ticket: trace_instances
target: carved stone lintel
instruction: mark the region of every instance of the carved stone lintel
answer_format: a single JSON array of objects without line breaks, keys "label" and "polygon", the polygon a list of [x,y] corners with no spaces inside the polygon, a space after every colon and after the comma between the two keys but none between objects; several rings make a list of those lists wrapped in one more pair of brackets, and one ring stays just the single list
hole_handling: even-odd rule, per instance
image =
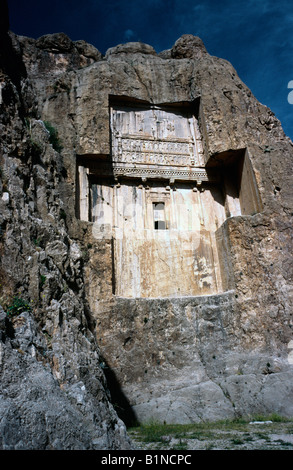
[{"label": "carved stone lintel", "polygon": [[142,179],[144,181],[147,179],[168,179],[169,181],[182,180],[197,181],[197,184],[200,185],[202,181],[218,181],[214,176],[208,176],[208,175],[205,169],[201,168],[177,169],[168,167],[160,168],[153,168],[122,166],[116,166],[114,165],[112,169],[113,173],[116,177],[119,176],[138,178]]}]

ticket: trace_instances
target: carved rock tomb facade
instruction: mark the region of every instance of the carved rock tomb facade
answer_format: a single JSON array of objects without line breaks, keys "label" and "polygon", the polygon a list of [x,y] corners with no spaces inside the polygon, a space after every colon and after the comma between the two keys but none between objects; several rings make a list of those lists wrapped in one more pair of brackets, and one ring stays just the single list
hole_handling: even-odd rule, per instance
[{"label": "carved rock tomb facade", "polygon": [[111,240],[112,260],[112,293],[120,297],[131,298],[147,298],[193,296],[221,293],[228,289],[226,268],[222,261],[223,255],[219,232],[227,217],[259,212],[261,203],[248,154],[245,150],[235,152],[224,170],[205,166],[204,150],[205,146],[199,124],[199,102],[156,105],[135,100],[121,100],[110,97],[110,107],[111,155],[89,156],[80,158],[78,167],[79,215],[81,220],[93,222],[93,238]]}]

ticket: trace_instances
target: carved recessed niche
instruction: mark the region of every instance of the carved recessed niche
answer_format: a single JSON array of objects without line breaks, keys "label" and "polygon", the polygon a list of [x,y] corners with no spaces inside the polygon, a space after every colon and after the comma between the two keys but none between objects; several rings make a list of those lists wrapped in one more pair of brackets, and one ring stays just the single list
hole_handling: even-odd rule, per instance
[{"label": "carved recessed niche", "polygon": [[204,144],[199,124],[197,103],[181,103],[174,105],[156,105],[117,98],[110,101],[109,111],[110,117],[111,155],[79,156],[77,169],[78,205],[79,218],[93,223],[93,234],[96,239],[111,239],[112,252],[113,288],[115,295],[126,297],[157,297],[212,294],[224,291],[227,287],[221,261],[223,257],[218,239],[218,232],[227,217],[253,213],[262,209],[254,175],[247,152],[243,149],[215,156],[205,167]]}]

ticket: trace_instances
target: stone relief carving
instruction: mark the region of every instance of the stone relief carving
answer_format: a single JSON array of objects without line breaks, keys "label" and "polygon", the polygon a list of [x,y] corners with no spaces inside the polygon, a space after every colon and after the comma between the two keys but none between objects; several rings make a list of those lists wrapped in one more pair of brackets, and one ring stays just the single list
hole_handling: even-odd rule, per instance
[{"label": "stone relief carving", "polygon": [[[125,108],[123,109],[112,107],[111,112],[112,150],[113,171],[121,174],[121,168],[136,165],[135,177],[140,171],[145,173],[145,166],[155,165],[160,167],[165,166],[179,167],[173,169],[172,177],[183,167],[187,168],[202,165],[203,161],[203,148],[197,120],[193,115],[184,115],[169,109],[162,109],[155,107],[148,109]],[[149,172],[148,177],[155,176],[154,172]],[[163,177],[165,173],[159,173],[159,174]],[[191,172],[189,177],[194,177]]]},{"label": "stone relief carving", "polygon": [[[210,181],[211,179],[207,174],[206,170],[193,169],[185,170],[178,170],[174,168],[148,168],[126,167],[116,165],[114,173],[117,176],[131,177],[136,178],[141,178],[145,177],[145,179],[150,178],[169,179],[167,180],[175,181],[175,179],[186,180],[191,180],[200,182],[205,181]],[[212,179],[216,181],[215,177]]]}]

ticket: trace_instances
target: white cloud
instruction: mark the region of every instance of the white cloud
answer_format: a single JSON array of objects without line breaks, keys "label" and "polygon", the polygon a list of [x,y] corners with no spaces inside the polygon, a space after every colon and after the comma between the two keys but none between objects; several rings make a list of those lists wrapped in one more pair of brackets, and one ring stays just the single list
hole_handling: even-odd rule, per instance
[{"label": "white cloud", "polygon": [[124,37],[126,41],[131,41],[131,39],[132,39],[136,36],[135,32],[131,29],[128,29],[124,31]]}]

